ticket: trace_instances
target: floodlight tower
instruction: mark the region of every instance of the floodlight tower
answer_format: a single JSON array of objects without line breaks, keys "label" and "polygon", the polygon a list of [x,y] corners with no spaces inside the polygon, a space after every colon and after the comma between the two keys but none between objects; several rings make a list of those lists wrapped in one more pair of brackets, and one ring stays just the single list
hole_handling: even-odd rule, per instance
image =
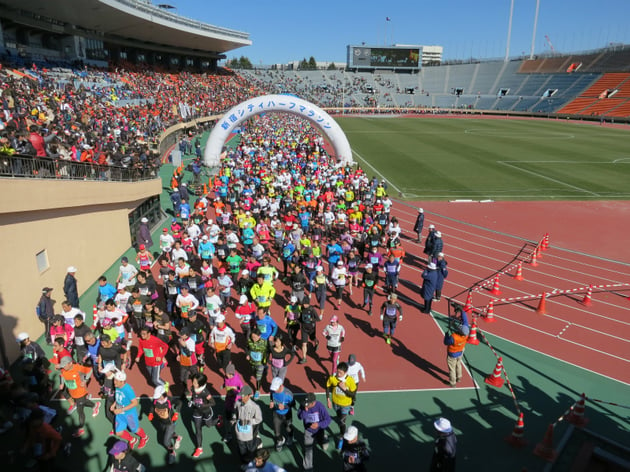
[{"label": "floodlight tower", "polygon": [[532,38],[531,45],[530,54],[529,58],[530,60],[534,58],[535,41],[537,29],[537,25],[539,13],[540,5],[540,0],[537,0],[536,3],[535,16],[534,21]]},{"label": "floodlight tower", "polygon": [[511,0],[510,12],[509,16],[508,31],[506,47],[506,52],[504,61],[507,62],[509,61],[509,57],[510,45],[511,38],[512,24],[514,8],[514,0]]}]

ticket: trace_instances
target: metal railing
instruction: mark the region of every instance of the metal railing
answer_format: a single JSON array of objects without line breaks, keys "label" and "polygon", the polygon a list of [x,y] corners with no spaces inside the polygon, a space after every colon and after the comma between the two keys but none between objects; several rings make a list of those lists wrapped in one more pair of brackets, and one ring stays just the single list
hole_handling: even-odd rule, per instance
[{"label": "metal railing", "polygon": [[155,179],[159,177],[159,167],[141,164],[126,166],[102,165],[95,163],[88,163],[24,155],[6,155],[0,154],[0,177],[9,178],[38,178],[68,180],[91,180],[98,181],[131,182]]}]

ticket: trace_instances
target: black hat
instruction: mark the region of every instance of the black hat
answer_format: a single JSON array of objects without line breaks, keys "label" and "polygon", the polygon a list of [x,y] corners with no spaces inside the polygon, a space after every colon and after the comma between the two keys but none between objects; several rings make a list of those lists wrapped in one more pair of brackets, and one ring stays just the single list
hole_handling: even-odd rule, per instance
[{"label": "black hat", "polygon": [[316,401],[316,397],[314,393],[310,392],[306,395],[304,404],[307,405],[309,405],[315,402]]}]

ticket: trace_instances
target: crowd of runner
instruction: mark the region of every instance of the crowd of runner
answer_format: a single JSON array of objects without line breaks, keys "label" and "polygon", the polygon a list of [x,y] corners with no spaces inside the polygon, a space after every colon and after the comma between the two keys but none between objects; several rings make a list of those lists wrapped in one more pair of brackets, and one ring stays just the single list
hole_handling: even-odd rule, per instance
[{"label": "crowd of runner", "polygon": [[[234,443],[244,470],[261,470],[269,457],[260,451],[263,416],[258,399],[268,384],[275,450],[294,445],[294,413],[304,424],[303,470],[313,470],[313,447],[328,448],[332,412],[338,424],[335,446],[343,452],[345,470],[363,470],[370,453],[355,427],[347,425],[348,417],[354,415],[358,388],[367,374],[354,355],[342,359],[341,347],[347,334],[335,312],[355,298],[367,315],[382,319],[384,343],[390,344],[396,328],[403,319],[403,309],[396,296],[405,258],[400,224],[391,214],[393,204],[384,181],[369,177],[360,167],[338,165],[327,156],[325,143],[317,131],[298,118],[268,113],[244,123],[238,145],[225,151],[219,173],[198,196],[188,190],[186,173],[177,168],[171,182],[172,219],[162,231],[155,256],[147,245],[139,244],[134,262],[123,257],[116,280],[99,279],[99,303],[91,321],[72,302],[62,304],[62,312],[50,317],[47,335],[53,347],[52,365],[60,374],[59,392],[68,402],[68,413],[79,412],[75,438],[85,435],[85,407],[96,417],[102,409],[119,441],[109,454],[135,461],[131,449],[145,447],[152,434],[139,424],[137,395],[126,379],[129,367],[143,362],[148,383],[154,388],[150,418],[169,463],[175,463],[183,439],[176,428],[182,408],[191,409],[194,435],[193,458],[204,455],[203,428],[217,428],[226,443]],[[326,383],[326,404],[320,403],[310,392],[300,404],[286,386],[290,364],[306,364],[314,355],[331,361]],[[427,265],[423,275],[423,311],[429,310],[448,273],[440,233],[431,226],[424,243]],[[23,332],[19,338],[29,377],[27,401],[41,402],[55,387],[46,373],[49,364],[40,347]],[[209,368],[222,376],[223,401],[217,406],[208,381]],[[231,358],[234,350],[244,351],[250,368],[238,370]],[[419,209],[414,238],[421,242],[424,220],[423,209]],[[92,402],[87,383],[99,383],[101,400]],[[53,459],[61,442],[60,437],[50,442],[51,448],[43,457]],[[161,376],[166,367],[176,374],[170,386]],[[45,288],[42,299],[50,296],[50,289]],[[36,427],[51,423],[38,419]]]}]

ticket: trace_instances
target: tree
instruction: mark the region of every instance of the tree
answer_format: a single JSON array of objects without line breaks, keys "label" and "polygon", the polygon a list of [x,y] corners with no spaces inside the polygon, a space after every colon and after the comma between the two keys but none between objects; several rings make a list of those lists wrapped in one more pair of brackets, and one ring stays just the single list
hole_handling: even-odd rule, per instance
[{"label": "tree", "polygon": [[335,66],[334,62],[332,62],[328,65],[327,70],[336,70],[336,66]]},{"label": "tree", "polygon": [[249,58],[242,56],[239,59],[239,64],[241,69],[253,69],[253,66]]},{"label": "tree", "polygon": [[315,58],[312,56],[310,56],[308,64],[309,70],[316,70],[317,68],[317,64]]},{"label": "tree", "polygon": [[302,58],[304,59],[299,63],[298,68],[300,70],[308,70],[309,66],[307,60],[306,62],[306,58]]}]

